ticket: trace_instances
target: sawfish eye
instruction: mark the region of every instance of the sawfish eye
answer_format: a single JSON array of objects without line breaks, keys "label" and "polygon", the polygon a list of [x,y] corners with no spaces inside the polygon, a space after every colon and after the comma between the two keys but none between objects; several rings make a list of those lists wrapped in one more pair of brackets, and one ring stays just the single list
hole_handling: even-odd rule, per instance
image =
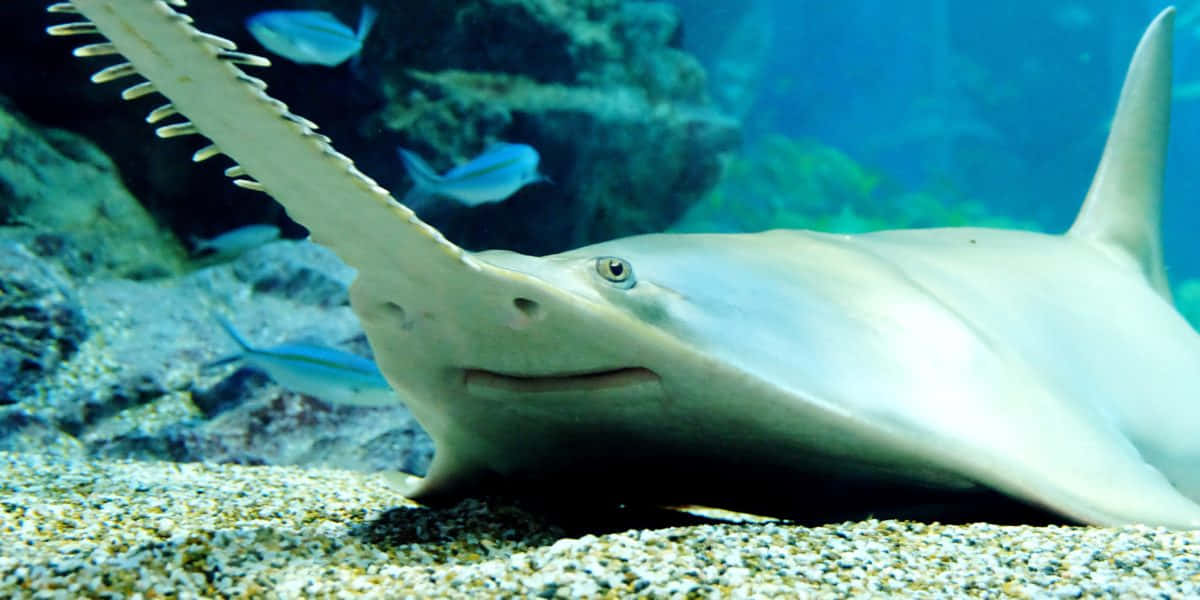
[{"label": "sawfish eye", "polygon": [[605,280],[620,287],[628,289],[632,287],[635,283],[632,266],[627,262],[619,258],[613,257],[600,257],[596,259],[596,271]]}]

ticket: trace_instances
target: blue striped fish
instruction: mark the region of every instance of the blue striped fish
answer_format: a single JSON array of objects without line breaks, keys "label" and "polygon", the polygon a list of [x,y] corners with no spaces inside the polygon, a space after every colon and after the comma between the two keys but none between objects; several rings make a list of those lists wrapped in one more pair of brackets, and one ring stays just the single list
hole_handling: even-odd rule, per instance
[{"label": "blue striped fish", "polygon": [[224,259],[233,258],[249,250],[278,239],[281,235],[278,226],[263,224],[256,224],[243,226],[226,232],[209,239],[203,239],[192,236],[193,255],[209,253],[211,257]]},{"label": "blue striped fish", "polygon": [[254,15],[246,21],[246,27],[261,45],[272,52],[299,64],[318,64],[331,67],[338,65],[360,52],[364,41],[377,18],[377,10],[364,4],[357,31],[351,29],[329,12],[301,10],[279,10],[262,12]]},{"label": "blue striped fish", "polygon": [[467,206],[475,206],[486,203],[502,201],[527,184],[548,179],[537,171],[540,156],[534,148],[525,144],[497,143],[475,158],[440,175],[435,172],[420,156],[401,147],[397,150],[414,184],[405,199],[405,204],[411,208],[430,196],[444,196],[452,198]]},{"label": "blue striped fish", "polygon": [[401,403],[372,360],[328,347],[304,344],[284,344],[265,348],[253,346],[227,319],[213,316],[240,348],[240,353],[210,363],[205,367],[212,367],[240,360],[252,367],[263,371],[286,389],[337,404],[359,406],[388,406]]}]

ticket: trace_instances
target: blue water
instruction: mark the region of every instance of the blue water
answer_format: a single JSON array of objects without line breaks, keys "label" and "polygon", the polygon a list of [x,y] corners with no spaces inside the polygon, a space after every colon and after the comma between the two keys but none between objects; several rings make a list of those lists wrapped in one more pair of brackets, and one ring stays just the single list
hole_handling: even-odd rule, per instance
[{"label": "blue water", "polygon": [[[1048,232],[1068,227],[1086,190],[1101,151],[1127,63],[1143,29],[1167,3],[1128,0],[1036,2],[952,2],[945,0],[819,2],[808,0],[754,0],[744,3],[716,3],[706,0],[676,0],[685,21],[684,46],[705,61],[715,97],[721,102],[732,79],[722,74],[721,65],[743,64],[737,102],[723,101],[744,119],[748,150],[771,132],[816,140],[842,150],[867,167],[881,171],[902,189],[933,190],[943,196],[982,201],[994,212],[1035,221]],[[1192,234],[1200,224],[1200,183],[1194,175],[1200,167],[1200,98],[1174,101],[1164,216],[1165,253],[1172,280],[1200,276],[1200,246]],[[1200,1],[1178,2],[1175,59],[1175,88],[1200,82]]]}]

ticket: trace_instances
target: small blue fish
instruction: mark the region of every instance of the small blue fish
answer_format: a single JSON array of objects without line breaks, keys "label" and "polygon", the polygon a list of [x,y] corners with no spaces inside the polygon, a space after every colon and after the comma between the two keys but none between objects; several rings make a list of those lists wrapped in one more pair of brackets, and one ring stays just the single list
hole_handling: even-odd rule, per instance
[{"label": "small blue fish", "polygon": [[233,258],[248,250],[278,239],[280,235],[280,229],[273,225],[256,224],[244,226],[228,231],[209,239],[202,239],[192,236],[193,255],[211,252],[211,256],[224,259]]},{"label": "small blue fish", "polygon": [[299,64],[317,64],[333,67],[360,53],[364,41],[379,14],[373,7],[364,4],[357,31],[352,30],[330,13],[325,11],[285,10],[266,11],[254,15],[246,20],[246,27],[261,45],[272,52]]},{"label": "small blue fish", "polygon": [[490,147],[477,157],[448,171],[440,176],[418,155],[403,148],[397,149],[414,184],[404,201],[410,208],[431,196],[447,196],[469,206],[502,201],[527,184],[549,180],[538,172],[539,154],[533,147],[523,144],[499,143]]},{"label": "small blue fish", "polygon": [[278,383],[289,390],[324,400],[331,403],[358,406],[387,406],[399,404],[399,400],[373,361],[363,357],[327,347],[303,344],[283,344],[264,349],[254,346],[226,319],[214,316],[217,321],[241,349],[241,353],[209,363],[206,367],[218,366],[238,360],[265,372]]}]

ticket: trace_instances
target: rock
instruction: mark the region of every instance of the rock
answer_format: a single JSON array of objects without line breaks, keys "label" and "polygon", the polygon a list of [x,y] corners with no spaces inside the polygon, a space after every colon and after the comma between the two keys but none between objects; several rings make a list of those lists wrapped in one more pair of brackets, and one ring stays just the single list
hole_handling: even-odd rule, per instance
[{"label": "rock", "polygon": [[248,251],[234,263],[233,270],[236,277],[249,285],[257,293],[270,294],[289,299],[294,302],[327,307],[347,306],[349,302],[347,289],[354,276],[354,270],[343,263],[330,251],[321,246],[305,242],[279,242],[265,245]]},{"label": "rock", "polygon": [[61,430],[45,418],[14,406],[0,408],[0,451],[11,452],[28,452],[61,457],[82,458],[86,455],[85,447],[79,441]]},{"label": "rock", "polygon": [[269,387],[270,379],[265,373],[250,369],[238,369],[231,374],[210,387],[205,389],[196,389],[192,395],[192,402],[206,419],[211,419],[244,403],[251,397],[264,388]]},{"label": "rock", "polygon": [[0,404],[10,404],[32,392],[34,384],[42,380],[66,360],[71,358],[89,333],[83,313],[69,282],[48,262],[35,256],[22,246],[11,242],[0,242]]},{"label": "rock", "polygon": [[368,408],[334,406],[313,398],[284,391],[265,382],[213,419],[194,423],[179,423],[155,435],[150,435],[134,430],[112,438],[95,447],[96,454],[103,456],[247,464],[296,465],[334,467],[363,471],[397,470],[424,475],[433,455],[432,443],[403,406]]},{"label": "rock", "polygon": [[54,262],[74,278],[86,277],[96,272],[96,258],[93,252],[80,246],[75,236],[64,232],[24,230],[26,229],[14,229],[8,231],[10,239],[24,240],[23,245],[31,252],[44,259]]},{"label": "rock", "polygon": [[111,160],[94,145],[80,136],[62,130],[38,128],[13,110],[9,101],[0,97],[0,143],[5,149],[0,161],[0,221],[25,225],[29,230],[9,232],[9,239],[19,239],[43,258],[55,259],[61,256],[65,268],[75,276],[89,275],[100,272],[125,276],[152,277],[181,271],[184,255],[181,246],[164,230],[157,225],[124,186]]}]

